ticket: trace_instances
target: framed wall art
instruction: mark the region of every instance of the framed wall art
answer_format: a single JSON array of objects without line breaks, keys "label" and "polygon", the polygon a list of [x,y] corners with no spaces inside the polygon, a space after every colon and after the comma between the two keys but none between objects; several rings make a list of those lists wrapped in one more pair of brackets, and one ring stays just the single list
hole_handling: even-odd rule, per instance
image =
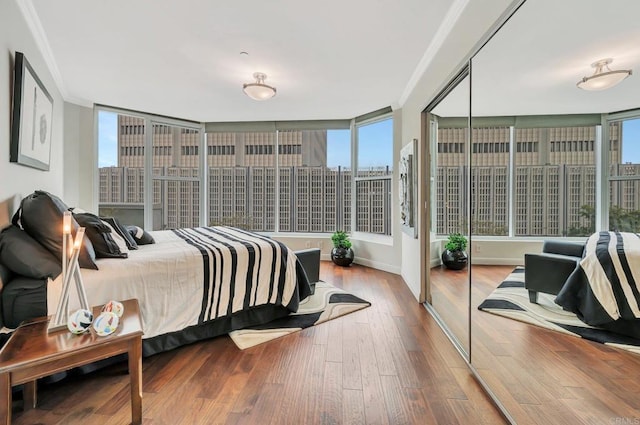
[{"label": "framed wall art", "polygon": [[13,93],[12,125],[11,132],[10,161],[42,170],[48,171],[50,164],[51,143],[52,137],[53,99],[27,60],[23,53],[16,51]]},{"label": "framed wall art", "polygon": [[399,191],[400,213],[402,231],[415,238],[417,237],[416,214],[416,159],[417,139],[414,139],[402,148],[400,153],[399,170]]}]

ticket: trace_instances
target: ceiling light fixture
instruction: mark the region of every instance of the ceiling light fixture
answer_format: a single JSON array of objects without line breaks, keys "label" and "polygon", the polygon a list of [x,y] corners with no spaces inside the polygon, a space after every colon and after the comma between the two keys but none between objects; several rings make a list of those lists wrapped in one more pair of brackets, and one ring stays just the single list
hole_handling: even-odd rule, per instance
[{"label": "ceiling light fixture", "polygon": [[267,76],[263,73],[257,72],[252,75],[256,79],[256,83],[247,83],[243,84],[243,90],[246,95],[253,99],[258,101],[267,100],[275,96],[276,92],[276,88],[263,83]]},{"label": "ceiling light fixture", "polygon": [[616,85],[633,73],[632,70],[620,70],[612,71],[608,66],[614,59],[608,58],[597,61],[591,64],[591,66],[596,69],[593,75],[588,77],[584,77],[577,83],[577,87],[586,90],[593,91],[604,90]]}]

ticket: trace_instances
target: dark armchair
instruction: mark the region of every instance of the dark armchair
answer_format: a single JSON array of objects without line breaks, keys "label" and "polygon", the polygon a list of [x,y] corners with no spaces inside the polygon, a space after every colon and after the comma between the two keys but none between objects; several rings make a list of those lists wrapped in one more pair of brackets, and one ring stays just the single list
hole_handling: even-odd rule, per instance
[{"label": "dark armchair", "polygon": [[576,268],[582,258],[585,244],[565,241],[545,241],[543,245],[542,253],[538,254],[525,254],[525,288],[528,290],[530,302],[537,303],[538,292],[557,295],[564,285],[568,277]]},{"label": "dark armchair", "polygon": [[319,275],[321,255],[321,250],[317,248],[311,248],[294,252],[299,260],[299,264],[302,268],[308,280],[310,286],[311,294],[314,294],[316,283],[320,280]]}]

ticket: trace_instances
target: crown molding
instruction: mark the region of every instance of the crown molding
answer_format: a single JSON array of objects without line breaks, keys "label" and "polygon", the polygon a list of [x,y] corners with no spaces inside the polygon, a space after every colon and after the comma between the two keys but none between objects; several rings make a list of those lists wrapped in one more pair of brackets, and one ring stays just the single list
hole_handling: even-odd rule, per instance
[{"label": "crown molding", "polygon": [[456,0],[449,9],[443,20],[413,73],[410,78],[398,102],[399,106],[403,106],[416,86],[419,80],[424,74],[447,38],[450,34],[465,8],[466,8],[470,0]]},{"label": "crown molding", "polygon": [[69,98],[67,90],[47,39],[45,31],[41,24],[39,17],[31,0],[18,0],[16,2],[21,12],[34,39],[36,44],[40,51],[58,89],[65,101]]}]

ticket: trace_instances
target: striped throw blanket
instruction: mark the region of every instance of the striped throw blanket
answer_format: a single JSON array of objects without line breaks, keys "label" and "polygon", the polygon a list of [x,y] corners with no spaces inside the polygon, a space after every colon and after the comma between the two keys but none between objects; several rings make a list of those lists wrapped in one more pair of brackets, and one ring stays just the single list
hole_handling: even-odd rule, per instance
[{"label": "striped throw blanket", "polygon": [[569,278],[556,299],[556,303],[564,308],[577,314],[585,323],[595,326],[599,326],[619,320],[634,320],[640,318],[640,235],[632,233],[614,232],[599,232],[590,236],[587,242],[584,256],[579,266]]},{"label": "striped throw blanket", "polygon": [[239,311],[266,304],[281,305],[288,307],[293,311],[297,310],[297,295],[295,281],[295,256],[291,255],[286,246],[265,236],[230,227],[202,227],[174,230],[175,234],[197,249],[202,256],[203,276],[201,305],[198,324],[223,316],[228,316]]}]

